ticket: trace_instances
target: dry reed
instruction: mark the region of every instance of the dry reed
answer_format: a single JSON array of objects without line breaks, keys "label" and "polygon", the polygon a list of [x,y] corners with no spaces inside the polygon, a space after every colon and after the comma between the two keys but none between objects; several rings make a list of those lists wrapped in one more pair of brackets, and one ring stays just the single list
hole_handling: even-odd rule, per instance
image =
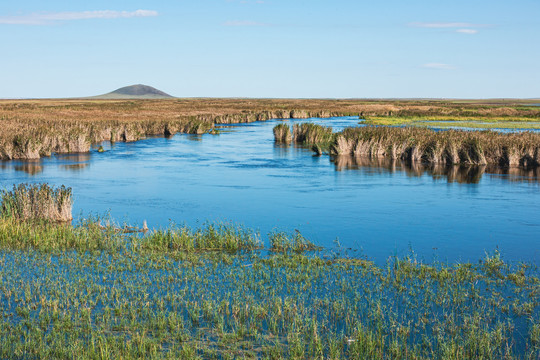
[{"label": "dry reed", "polygon": [[51,187],[47,184],[19,184],[14,186],[11,191],[4,190],[0,192],[1,202],[0,213],[1,217],[12,218],[23,220],[47,220],[51,221],[64,222],[72,220],[72,189],[62,186],[57,188]]},{"label": "dry reed", "polygon": [[169,136],[178,133],[200,134],[212,131],[214,124],[262,121],[274,118],[300,118],[354,115],[367,116],[408,116],[413,115],[476,116],[491,117],[511,116],[540,118],[540,110],[525,106],[517,100],[515,104],[497,104],[463,103],[439,101],[386,101],[364,100],[325,100],[319,99],[307,100],[263,99],[183,99],[161,100],[105,100],[76,99],[72,100],[0,100],[0,122],[2,129],[0,136],[0,159],[36,159],[56,153],[89,152],[91,144],[107,141],[135,141],[150,135],[162,135]]}]

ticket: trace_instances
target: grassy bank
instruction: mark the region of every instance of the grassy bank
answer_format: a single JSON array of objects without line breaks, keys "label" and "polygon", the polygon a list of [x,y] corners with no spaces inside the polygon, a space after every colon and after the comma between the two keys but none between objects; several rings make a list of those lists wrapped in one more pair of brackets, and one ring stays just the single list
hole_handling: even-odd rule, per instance
[{"label": "grassy bank", "polygon": [[511,116],[503,117],[497,116],[489,117],[483,116],[481,117],[474,114],[471,116],[444,116],[440,115],[436,116],[366,116],[363,123],[369,125],[400,126],[433,127],[431,128],[453,128],[457,127],[486,130],[487,129],[522,129],[540,129],[540,117],[519,117]]},{"label": "grassy bank", "polygon": [[540,109],[528,106],[522,101],[489,104],[472,102],[462,103],[447,101],[421,101],[339,100],[230,99],[173,99],[165,100],[0,100],[0,121],[2,128],[0,135],[0,159],[36,159],[56,153],[66,153],[89,152],[91,144],[107,141],[135,141],[150,135],[171,135],[178,133],[200,134],[212,131],[215,124],[261,121],[273,118],[299,118],[347,115],[397,117],[418,116],[480,116],[484,118],[540,118]]},{"label": "grassy bank", "polygon": [[540,163],[540,134],[528,132],[506,134],[488,131],[481,132],[452,130],[442,131],[435,131],[430,129],[409,127],[403,128],[371,126],[355,128],[347,128],[337,133],[331,133],[331,128],[310,124],[301,124],[294,127],[304,131],[299,132],[293,131],[293,142],[313,147],[314,151],[318,153],[327,152],[333,155],[350,155],[370,158],[387,157],[391,159],[401,159],[411,162],[421,162],[433,164],[453,165],[457,164],[480,165],[494,165],[506,167],[538,167]]}]

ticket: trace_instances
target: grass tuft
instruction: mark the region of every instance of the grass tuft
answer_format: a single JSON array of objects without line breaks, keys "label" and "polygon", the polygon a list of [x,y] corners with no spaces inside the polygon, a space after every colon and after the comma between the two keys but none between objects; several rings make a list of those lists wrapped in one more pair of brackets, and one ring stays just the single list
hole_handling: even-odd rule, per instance
[{"label": "grass tuft", "polygon": [[1,204],[0,211],[0,216],[4,218],[14,218],[20,220],[45,220],[63,222],[72,220],[72,192],[71,188],[63,186],[57,188],[51,187],[47,184],[19,184],[13,186],[12,191],[3,190],[0,192]]}]

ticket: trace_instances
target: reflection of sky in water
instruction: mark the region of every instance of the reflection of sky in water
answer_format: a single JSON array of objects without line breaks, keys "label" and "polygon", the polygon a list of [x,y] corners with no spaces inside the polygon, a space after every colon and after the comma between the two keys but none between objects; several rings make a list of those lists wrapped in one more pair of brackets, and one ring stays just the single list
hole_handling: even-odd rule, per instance
[{"label": "reflection of sky in water", "polygon": [[[358,159],[330,159],[326,156],[314,157],[311,150],[274,144],[272,129],[279,121],[222,127],[222,135],[178,135],[169,139],[152,138],[134,143],[103,144],[107,152],[78,155],[61,155],[31,163],[13,161],[0,163],[0,186],[5,188],[19,182],[46,182],[71,186],[74,191],[74,215],[91,212],[103,215],[109,210],[116,220],[140,225],[146,218],[150,227],[166,227],[171,220],[195,226],[206,220],[229,220],[260,230],[263,236],[273,229],[292,231],[296,229],[319,244],[331,246],[337,237],[343,246],[355,248],[380,262],[393,253],[404,254],[411,248],[425,259],[477,260],[498,246],[507,259],[535,260],[539,258],[540,220],[538,209],[540,205],[540,187],[536,173],[515,170],[489,175],[490,169],[456,168],[449,172],[443,169],[413,166],[397,163],[364,163]],[[335,130],[358,124],[358,118],[341,118],[326,120],[310,120],[333,126]]]}]

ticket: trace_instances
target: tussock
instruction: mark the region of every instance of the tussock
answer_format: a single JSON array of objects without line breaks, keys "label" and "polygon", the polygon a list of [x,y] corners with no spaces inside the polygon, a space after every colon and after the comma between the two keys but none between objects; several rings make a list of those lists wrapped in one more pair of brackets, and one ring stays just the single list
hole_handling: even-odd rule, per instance
[{"label": "tussock", "polygon": [[370,126],[354,128],[347,128],[337,133],[332,133],[331,128],[306,123],[294,126],[293,137],[294,142],[305,145],[312,146],[315,152],[320,153],[324,151],[332,155],[348,155],[371,158],[385,157],[413,162],[448,165],[464,164],[469,165],[496,165],[504,167],[516,167],[531,168],[540,166],[540,134],[531,132],[513,133],[506,134],[490,131],[467,131],[453,130],[439,131],[423,128],[405,127],[405,128]]},{"label": "tussock", "polygon": [[1,217],[8,218],[13,218],[21,220],[47,220],[60,222],[64,222],[72,220],[72,189],[64,186],[57,188],[50,187],[48,184],[21,184],[15,185],[11,191],[4,190],[0,193],[1,199]]}]

